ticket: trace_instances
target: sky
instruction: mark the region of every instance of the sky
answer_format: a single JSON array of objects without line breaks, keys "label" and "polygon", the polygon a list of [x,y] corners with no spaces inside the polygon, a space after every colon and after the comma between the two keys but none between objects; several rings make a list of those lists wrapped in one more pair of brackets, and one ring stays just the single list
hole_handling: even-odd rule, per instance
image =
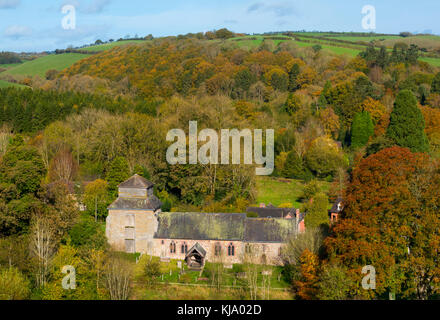
[{"label": "sky", "polygon": [[[367,5],[374,6],[376,13],[376,33],[398,33],[403,31],[440,34],[440,1],[434,0],[270,0],[263,1],[255,0],[39,0],[0,0],[0,51],[31,52],[49,51],[66,48],[71,45],[75,47],[101,40],[116,39],[127,36],[144,36],[151,34],[156,37],[209,31],[225,27],[237,33],[258,33],[274,31],[300,30],[315,31],[346,31],[365,32],[362,23],[362,8]],[[75,29],[64,29],[62,23],[68,13],[63,14],[62,9],[66,4],[75,7]]]}]

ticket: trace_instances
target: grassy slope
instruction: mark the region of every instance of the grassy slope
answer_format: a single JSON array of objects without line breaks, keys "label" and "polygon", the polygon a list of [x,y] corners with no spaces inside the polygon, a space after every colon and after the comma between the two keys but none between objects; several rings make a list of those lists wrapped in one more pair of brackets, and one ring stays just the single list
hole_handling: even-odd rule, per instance
[{"label": "grassy slope", "polygon": [[131,44],[144,43],[148,41],[146,40],[128,40],[126,41],[119,41],[105,44],[88,47],[79,49],[79,50],[84,51],[89,51],[93,52],[102,51],[108,50],[118,46],[121,46]]},{"label": "grassy slope", "polygon": [[19,88],[27,88],[26,86],[14,83],[9,82],[2,80],[0,80],[0,88],[14,87]]},{"label": "grassy slope", "polygon": [[[267,204],[271,203],[276,206],[286,203],[291,203],[295,208],[300,208],[302,204],[299,199],[302,194],[304,185],[303,182],[296,180],[283,179],[279,179],[268,177],[257,177],[257,204],[263,203]],[[320,183],[322,191],[328,191],[329,187],[329,183],[322,181]]]},{"label": "grassy slope", "polygon": [[48,70],[55,69],[60,71],[72,65],[78,61],[88,56],[88,55],[73,53],[66,53],[68,54],[53,55],[48,55],[32,60],[11,68],[1,74],[2,76],[6,75],[17,76],[33,76],[37,75],[43,78]]}]

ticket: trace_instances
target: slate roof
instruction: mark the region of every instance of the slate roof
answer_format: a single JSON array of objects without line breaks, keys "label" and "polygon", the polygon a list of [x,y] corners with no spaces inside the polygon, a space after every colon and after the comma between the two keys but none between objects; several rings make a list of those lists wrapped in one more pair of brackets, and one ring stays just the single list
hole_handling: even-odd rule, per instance
[{"label": "slate roof", "polygon": [[158,217],[159,221],[158,230],[154,238],[165,239],[211,240],[226,241],[271,242],[285,242],[290,236],[295,234],[297,230],[296,223],[296,219],[278,219],[256,218],[247,218],[245,214],[223,213],[160,213]]},{"label": "slate roof", "polygon": [[251,242],[285,242],[289,237],[293,236],[296,232],[296,219],[278,219],[256,218],[247,218],[246,223],[245,236],[244,241]]},{"label": "slate roof", "polygon": [[257,213],[260,218],[282,218],[286,217],[291,211],[295,215],[296,209],[294,208],[279,208],[271,206],[266,206],[268,207],[248,207],[245,212],[251,213],[249,212]]},{"label": "slate roof", "polygon": [[160,200],[156,196],[152,195],[147,198],[149,199],[126,198],[119,198],[110,205],[108,209],[111,210],[157,210],[161,208],[162,204]]},{"label": "slate roof", "polygon": [[206,250],[197,242],[188,252],[186,256],[188,257],[189,256],[195,251],[197,251],[203,258],[206,257]]},{"label": "slate roof", "polygon": [[154,185],[153,183],[147,180],[141,176],[136,174],[118,186],[120,188],[138,188],[147,189],[153,187]]},{"label": "slate roof", "polygon": [[[341,197],[337,198],[330,211],[330,213],[339,213],[343,211],[344,207],[343,203],[343,199],[344,198]],[[341,210],[338,209],[338,204],[341,203],[342,203]]]}]

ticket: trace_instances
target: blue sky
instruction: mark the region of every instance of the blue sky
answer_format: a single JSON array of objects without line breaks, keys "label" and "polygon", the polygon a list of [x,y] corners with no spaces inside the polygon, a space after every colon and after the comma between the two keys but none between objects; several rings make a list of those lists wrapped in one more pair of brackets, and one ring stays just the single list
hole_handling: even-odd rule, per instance
[{"label": "blue sky", "polygon": [[[376,33],[397,33],[401,31],[422,32],[429,30],[436,34],[440,34],[440,0],[421,0],[417,1],[397,0],[270,0],[263,1],[255,0],[69,0],[0,0],[0,51],[34,51],[53,50],[57,48],[65,48],[70,45],[77,46],[95,41],[98,39],[107,40],[111,38],[117,39],[126,35],[135,35],[144,36],[151,33],[155,36],[174,35],[211,30],[226,27],[236,32],[257,33],[269,31],[299,30],[342,31],[362,31],[362,6],[373,5],[376,9]],[[66,3],[76,7],[76,30],[63,30],[61,23],[63,16],[61,9]]]}]

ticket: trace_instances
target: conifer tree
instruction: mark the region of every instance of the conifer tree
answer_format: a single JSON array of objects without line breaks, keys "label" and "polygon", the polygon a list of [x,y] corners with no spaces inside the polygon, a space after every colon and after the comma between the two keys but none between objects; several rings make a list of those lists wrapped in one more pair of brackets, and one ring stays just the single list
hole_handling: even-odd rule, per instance
[{"label": "conifer tree", "polygon": [[391,113],[389,126],[387,130],[387,136],[395,142],[399,146],[408,148],[413,152],[429,152],[429,145],[427,137],[424,130],[425,128],[425,123],[422,112],[417,105],[417,99],[411,91],[407,90],[402,90],[397,96],[392,113]]},{"label": "conifer tree", "polygon": [[289,85],[288,90],[291,92],[293,92],[299,89],[300,86],[299,85],[297,81],[298,77],[300,73],[300,68],[298,64],[294,64],[291,69],[289,73]]},{"label": "conifer tree", "polygon": [[374,133],[374,125],[370,115],[368,111],[362,111],[364,112],[357,113],[354,118],[352,126],[351,143],[354,148],[358,148],[362,147],[366,145],[369,139]]}]

